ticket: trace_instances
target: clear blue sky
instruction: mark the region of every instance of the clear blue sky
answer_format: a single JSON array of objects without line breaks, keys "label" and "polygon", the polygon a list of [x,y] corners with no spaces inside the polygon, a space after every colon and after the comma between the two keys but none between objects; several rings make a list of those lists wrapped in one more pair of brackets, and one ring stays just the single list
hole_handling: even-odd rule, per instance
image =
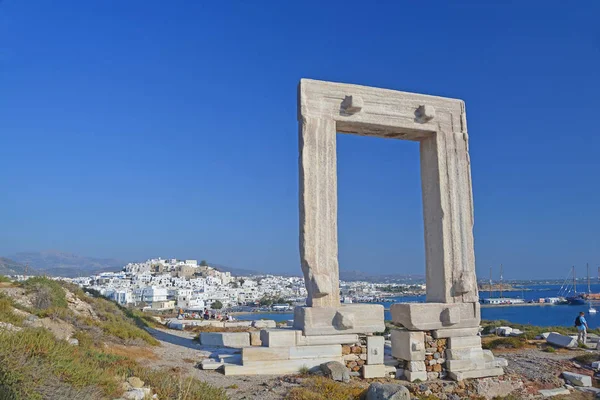
[{"label": "clear blue sky", "polygon": [[[351,2],[83,1],[31,1],[3,0],[0,7],[0,256],[28,250],[58,249],[84,255],[134,260],[157,256],[202,259],[235,267],[299,273],[296,85],[302,77],[368,85],[465,99],[467,105],[475,205],[475,240],[478,271],[487,276],[489,266],[504,263],[506,278],[565,277],[571,264],[600,266],[600,43],[600,2],[529,1],[490,5],[480,1],[451,5],[444,1]],[[407,142],[338,135],[340,267],[380,273],[424,273],[424,256],[417,144]]]}]

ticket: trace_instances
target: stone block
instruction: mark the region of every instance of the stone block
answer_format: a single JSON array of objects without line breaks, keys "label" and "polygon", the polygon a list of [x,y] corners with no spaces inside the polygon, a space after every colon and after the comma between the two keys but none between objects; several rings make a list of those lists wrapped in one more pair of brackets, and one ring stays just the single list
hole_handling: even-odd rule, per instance
[{"label": "stone block", "polygon": [[349,304],[336,307],[296,307],[294,314],[294,328],[303,331],[304,336],[328,335],[383,332],[385,330],[384,317],[384,309],[382,305],[374,304]]},{"label": "stone block", "polygon": [[406,364],[406,369],[413,372],[426,371],[425,361],[408,361]]},{"label": "stone block", "polygon": [[476,336],[479,331],[479,327],[475,328],[459,328],[453,329],[453,328],[433,330],[432,334],[435,339],[443,338],[457,337]]},{"label": "stone block", "polygon": [[[460,348],[446,349],[445,354],[447,360],[463,360],[480,359],[485,360],[484,354],[484,350],[480,348],[474,347],[469,348]],[[493,360],[493,354],[492,357]]]},{"label": "stone block", "polygon": [[501,368],[492,368],[490,369],[482,369],[478,370],[466,371],[448,372],[449,378],[454,380],[459,381],[466,379],[480,378],[487,377],[500,376],[504,374],[504,370]]},{"label": "stone block", "polygon": [[427,379],[427,372],[425,371],[411,371],[405,370],[404,373],[405,378],[410,382],[413,382],[417,380],[424,381],[428,380]]},{"label": "stone block", "polygon": [[486,365],[486,361],[481,358],[480,359],[454,360],[446,360],[446,367],[449,372],[454,372],[469,371],[481,369],[485,369]]},{"label": "stone block", "polygon": [[474,302],[472,303],[399,303],[391,305],[390,309],[393,322],[411,330],[439,330],[445,328],[478,328],[481,320],[479,303]]},{"label": "stone block", "polygon": [[551,344],[559,347],[570,348],[576,348],[578,345],[576,338],[551,332],[546,339],[547,342]]},{"label": "stone block", "polygon": [[277,375],[294,374],[298,373],[300,369],[305,367],[314,370],[318,369],[321,364],[331,361],[344,362],[340,356],[338,359],[330,359],[326,358],[312,359],[280,360],[272,361],[254,362],[250,365],[240,365],[226,364],[224,367],[224,375]]},{"label": "stone block", "polygon": [[591,365],[594,370],[599,370],[600,368],[600,361],[596,361],[591,364]]},{"label": "stone block", "polygon": [[242,349],[242,362],[245,366],[250,362],[257,361],[267,361],[282,360],[286,360],[290,359],[289,349],[285,348],[275,347],[247,347]]},{"label": "stone block", "polygon": [[423,332],[394,329],[391,332],[391,338],[392,356],[399,359],[408,360],[421,361],[425,359],[425,350],[424,343],[425,337]]},{"label": "stone block", "polygon": [[385,341],[383,336],[368,336],[367,339],[367,355],[366,364],[370,365],[377,364],[383,364],[384,360],[384,341]]},{"label": "stone block", "polygon": [[253,346],[262,346],[262,342],[260,338],[260,331],[251,331],[250,334],[250,345]]},{"label": "stone block", "polygon": [[321,358],[331,357],[333,359],[339,359],[342,355],[341,345],[337,344],[327,345],[303,346],[294,346],[289,348],[289,358],[292,359]]},{"label": "stone block", "polygon": [[574,386],[591,387],[592,385],[592,380],[590,376],[571,372],[563,372],[562,375],[565,380],[569,382]]},{"label": "stone block", "polygon": [[356,344],[359,340],[359,336],[356,334],[342,334],[319,336],[307,336],[303,335],[301,329],[296,332],[296,342],[298,346],[307,345],[315,345],[338,344]]},{"label": "stone block", "polygon": [[477,336],[469,336],[467,337],[452,337],[448,339],[448,349],[471,348],[481,348],[481,337]]},{"label": "stone block", "polygon": [[381,378],[386,376],[386,366],[383,364],[376,364],[368,365],[366,364],[362,366],[362,372],[363,378],[367,379],[372,378]]},{"label": "stone block", "polygon": [[228,347],[236,348],[240,348],[250,346],[250,336],[248,332],[200,332],[200,343],[205,346]]},{"label": "stone block", "polygon": [[262,345],[268,347],[290,347],[296,345],[296,331],[291,329],[266,329],[261,331],[260,336],[260,340],[262,341]]},{"label": "stone block", "polygon": [[252,321],[251,326],[252,326],[259,329],[272,328],[276,328],[276,322],[273,320],[256,320]]}]

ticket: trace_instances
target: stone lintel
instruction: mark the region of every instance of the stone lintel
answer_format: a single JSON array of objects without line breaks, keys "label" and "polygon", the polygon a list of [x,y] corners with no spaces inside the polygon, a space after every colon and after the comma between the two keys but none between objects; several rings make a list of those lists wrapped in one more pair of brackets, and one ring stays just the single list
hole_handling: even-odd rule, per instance
[{"label": "stone lintel", "polygon": [[480,305],[476,302],[469,303],[401,303],[393,304],[390,309],[393,323],[398,324],[410,330],[420,330],[424,331],[433,330],[438,330],[446,328],[478,328],[481,320],[480,313]]},{"label": "stone lintel", "polygon": [[304,336],[355,334],[359,333],[365,334],[385,331],[384,314],[384,306],[375,304],[351,304],[349,305],[341,305],[337,307],[296,307],[294,315],[294,328],[303,331]]}]

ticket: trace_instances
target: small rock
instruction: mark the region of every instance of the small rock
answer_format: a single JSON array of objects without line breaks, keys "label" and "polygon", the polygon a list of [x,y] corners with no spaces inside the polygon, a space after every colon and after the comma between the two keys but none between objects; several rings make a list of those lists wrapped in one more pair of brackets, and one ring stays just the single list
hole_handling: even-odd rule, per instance
[{"label": "small rock", "polygon": [[320,365],[320,369],[322,370],[325,375],[330,377],[336,381],[350,382],[350,377],[348,368],[339,362],[335,361],[329,361],[331,362],[324,363]]},{"label": "small rock", "polygon": [[144,382],[139,378],[134,376],[135,377],[129,377],[127,380],[128,383],[134,388],[141,388],[144,386]]},{"label": "small rock", "polygon": [[70,338],[68,341],[69,344],[71,345],[78,346],[79,344],[79,343],[78,339],[74,338]]},{"label": "small rock", "polygon": [[396,384],[383,384],[377,382],[370,385],[366,395],[365,400],[411,400],[410,394],[407,388],[402,385]]}]

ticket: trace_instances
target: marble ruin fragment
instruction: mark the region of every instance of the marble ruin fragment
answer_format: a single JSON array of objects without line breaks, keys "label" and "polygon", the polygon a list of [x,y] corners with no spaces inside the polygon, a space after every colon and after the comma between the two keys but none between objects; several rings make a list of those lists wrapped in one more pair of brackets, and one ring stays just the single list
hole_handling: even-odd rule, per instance
[{"label": "marble ruin fragment", "polygon": [[[315,368],[328,361],[342,362],[352,371],[361,371],[364,377],[381,377],[395,371],[396,365],[408,380],[425,380],[448,376],[457,380],[468,378],[501,375],[506,362],[483,350],[478,332],[480,317],[473,245],[473,202],[465,107],[460,100],[354,85],[302,79],[298,89],[300,214],[300,259],[308,294],[306,306],[295,308],[293,329],[266,329],[260,333],[261,347],[242,348],[242,365],[225,366],[225,374],[292,373],[302,367]],[[426,257],[426,303],[396,304],[391,306],[392,319],[397,328],[391,334],[392,360],[384,358],[383,338],[372,335],[384,330],[384,310],[380,304],[340,304],[337,226],[337,178],[336,139],[337,133],[416,141],[420,144],[421,171]]]}]

